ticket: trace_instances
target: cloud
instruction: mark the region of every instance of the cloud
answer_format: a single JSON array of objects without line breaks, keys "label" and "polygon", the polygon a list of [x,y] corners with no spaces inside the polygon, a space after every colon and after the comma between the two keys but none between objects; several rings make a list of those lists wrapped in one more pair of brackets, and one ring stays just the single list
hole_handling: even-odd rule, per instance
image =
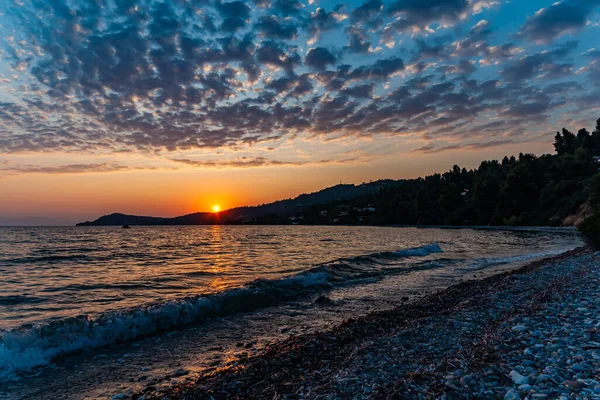
[{"label": "cloud", "polygon": [[279,21],[275,16],[261,16],[255,26],[255,28],[265,36],[265,37],[275,39],[292,39],[296,37],[297,33],[297,27],[292,24],[281,25]]},{"label": "cloud", "polygon": [[360,160],[353,158],[349,158],[337,160],[327,160],[327,159],[315,161],[289,161],[273,160],[263,157],[242,157],[232,160],[202,160],[180,159],[172,159],[172,161],[190,166],[201,168],[249,168],[260,167],[283,166],[298,166],[311,165],[334,164],[343,164],[360,162]]},{"label": "cloud", "polygon": [[455,150],[479,150],[499,146],[501,146],[514,143],[514,141],[509,139],[505,139],[503,140],[495,140],[487,142],[482,142],[463,144],[457,144],[440,147],[436,147],[432,144],[428,144],[416,149],[412,150],[411,153],[433,154],[437,154],[443,152]]},{"label": "cloud", "polygon": [[[392,58],[378,60],[371,65],[358,67],[348,72],[342,72],[342,76],[346,77],[353,80],[364,80],[362,79],[379,80],[386,79],[393,74],[402,71],[405,67],[404,62],[401,58],[395,57],[390,57]],[[345,71],[343,65],[341,71]]]},{"label": "cloud", "polygon": [[600,5],[600,0],[565,0],[556,2],[545,8],[538,10],[533,16],[529,17],[521,28],[518,34],[523,37],[541,43],[547,43],[563,35],[576,32],[582,29],[588,21],[588,19],[594,8]]},{"label": "cloud", "polygon": [[347,17],[342,13],[343,5],[337,5],[333,11],[329,12],[322,8],[317,8],[315,12],[311,13],[308,24],[306,28],[309,35],[309,42],[317,40],[323,32],[329,31],[341,26],[341,21]]},{"label": "cloud", "polygon": [[507,128],[546,118],[572,104],[579,106],[594,93],[592,86],[600,83],[600,64],[593,54],[576,55],[577,42],[567,42],[559,46],[540,45],[523,53],[499,27],[502,21],[493,14],[470,18],[497,2],[468,0],[396,0],[391,3],[369,0],[355,7],[344,3],[317,9],[312,2],[294,0],[145,2],[140,0],[123,2],[68,0],[27,2],[11,8],[2,29],[0,88],[3,100],[0,104],[0,153],[46,153],[54,151],[89,154],[131,152],[168,157],[191,150],[241,149],[276,141],[282,143],[294,138],[323,141],[360,137],[415,136],[471,143],[478,134],[473,128],[494,119],[505,119]]},{"label": "cloud", "polygon": [[371,46],[371,43],[368,36],[366,31],[357,27],[350,27],[346,33],[348,37],[348,44],[344,49],[351,53],[368,54]]},{"label": "cloud", "polygon": [[554,77],[563,75],[567,75],[572,72],[573,65],[569,63],[558,64],[557,61],[563,60],[579,45],[575,40],[564,44],[550,51],[544,51],[524,56],[517,60],[506,65],[501,72],[502,76],[509,82],[516,82],[526,80],[535,77]]},{"label": "cloud", "polygon": [[13,166],[7,166],[0,168],[1,171],[31,174],[71,174],[96,173],[117,172],[122,171],[131,170],[131,167],[109,163],[100,163],[98,164],[74,164],[70,165],[48,166],[29,165]]},{"label": "cloud", "polygon": [[392,29],[403,31],[406,30],[426,30],[432,22],[453,23],[463,18],[471,12],[475,3],[468,0],[429,0],[425,1],[413,0],[396,0],[389,5],[386,12],[400,17],[390,25]]},{"label": "cloud", "polygon": [[304,64],[314,69],[322,71],[329,65],[335,64],[337,60],[336,56],[331,53],[327,48],[319,47],[309,49],[305,58]]},{"label": "cloud", "polygon": [[233,32],[244,27],[250,16],[250,7],[242,1],[238,0],[236,1],[223,3],[219,1],[216,3],[218,11],[223,18],[223,21],[221,25],[221,30],[228,32]]}]

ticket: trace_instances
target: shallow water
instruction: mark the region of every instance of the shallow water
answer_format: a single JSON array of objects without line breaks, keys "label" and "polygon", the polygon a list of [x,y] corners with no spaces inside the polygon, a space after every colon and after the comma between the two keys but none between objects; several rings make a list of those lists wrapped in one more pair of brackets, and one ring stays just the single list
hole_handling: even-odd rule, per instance
[{"label": "shallow water", "polygon": [[[165,373],[176,365],[209,365],[223,361],[222,354],[240,355],[236,342],[251,340],[260,343],[326,326],[350,316],[388,307],[402,294],[446,286],[469,274],[495,270],[500,266],[561,252],[582,244],[576,232],[360,227],[258,226],[203,226],[199,227],[137,227],[127,230],[112,227],[58,228],[0,228],[0,326],[3,330],[0,339],[0,380],[20,379],[20,383],[12,383],[13,390],[24,390],[32,379],[39,385],[58,368],[75,371],[78,364],[99,369],[117,364],[123,353],[145,365],[152,365],[155,374]],[[168,352],[186,348],[187,355],[166,363],[154,354],[157,346]],[[335,302],[324,307],[313,307],[313,298],[326,292]],[[90,386],[89,378],[82,378],[83,386]],[[115,360],[109,355],[116,351],[119,358]],[[85,350],[85,355],[67,356]],[[50,364],[50,368],[30,370]]]}]

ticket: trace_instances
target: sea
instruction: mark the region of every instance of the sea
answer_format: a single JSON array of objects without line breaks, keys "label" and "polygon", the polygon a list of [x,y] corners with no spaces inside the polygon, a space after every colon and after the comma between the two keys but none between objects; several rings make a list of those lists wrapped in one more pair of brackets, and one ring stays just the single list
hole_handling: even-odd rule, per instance
[{"label": "sea", "polygon": [[336,226],[222,226],[106,227],[0,227],[0,399],[27,398],[110,398],[115,394],[141,390],[149,384],[164,385],[194,377],[198,373],[231,365],[260,352],[270,343],[296,335],[318,331],[372,311],[387,309],[467,279],[480,279],[491,274],[515,268],[531,260],[556,255],[583,244],[576,230],[544,228],[499,229]]}]

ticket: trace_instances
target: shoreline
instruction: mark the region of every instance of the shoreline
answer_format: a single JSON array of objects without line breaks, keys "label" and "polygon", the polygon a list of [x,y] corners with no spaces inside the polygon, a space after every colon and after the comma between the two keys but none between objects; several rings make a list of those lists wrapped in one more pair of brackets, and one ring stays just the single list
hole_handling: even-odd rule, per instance
[{"label": "shoreline", "polygon": [[[202,224],[140,225],[130,224],[131,227],[171,227],[175,228],[179,227],[220,226],[286,226],[295,227],[299,226],[318,227],[379,227],[383,228],[387,227],[402,228],[433,229],[462,229],[485,230],[514,231],[534,231],[568,233],[577,232],[576,226],[557,226],[543,225],[537,226],[533,225],[521,226],[495,225],[406,225],[398,224],[380,225],[376,224],[372,225],[350,224]],[[59,226],[40,226],[41,228],[64,227],[74,227],[79,228],[84,227],[122,227],[122,225],[85,225],[77,226],[61,225]],[[36,226],[4,226],[14,228],[39,228]]]},{"label": "shoreline", "polygon": [[[588,285],[590,275],[600,276],[597,257],[587,248],[581,247],[562,254],[529,263],[519,268],[482,279],[468,280],[387,311],[377,311],[358,318],[351,318],[329,330],[289,338],[271,345],[263,352],[233,366],[203,373],[192,383],[182,383],[161,391],[146,390],[133,395],[132,399],[221,398],[300,398],[322,398],[383,397],[426,398],[449,394],[460,399],[468,395],[517,398],[519,390],[527,389],[540,398],[550,396],[536,386],[513,385],[509,376],[514,370],[502,371],[485,375],[494,377],[493,385],[482,385],[478,390],[469,392],[466,377],[478,381],[461,369],[456,378],[447,379],[459,353],[463,358],[459,365],[480,365],[489,359],[498,361],[503,342],[496,343],[507,328],[509,321],[533,313],[545,304],[554,304],[580,283]],[[572,380],[573,390],[595,390],[594,382]],[[556,384],[562,391],[564,384]]]}]

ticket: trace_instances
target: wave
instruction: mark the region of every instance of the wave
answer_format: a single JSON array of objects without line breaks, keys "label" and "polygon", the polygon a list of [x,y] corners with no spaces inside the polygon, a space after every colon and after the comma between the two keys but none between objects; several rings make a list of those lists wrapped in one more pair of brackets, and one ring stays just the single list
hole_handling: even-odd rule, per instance
[{"label": "wave", "polygon": [[525,262],[552,256],[555,256],[563,253],[568,250],[549,250],[551,251],[532,253],[526,254],[492,258],[476,258],[471,260],[463,270],[475,270],[484,269],[494,265],[501,265]]},{"label": "wave", "polygon": [[195,296],[128,310],[107,312],[95,318],[85,315],[33,326],[0,332],[0,380],[16,379],[19,373],[50,363],[56,357],[79,351],[133,340],[140,337],[186,325],[207,318],[254,310],[342,285],[359,283],[361,279],[442,266],[438,263],[406,264],[401,260],[410,257],[421,257],[443,251],[438,244],[434,243],[425,246],[338,260],[320,265],[298,274],[276,280],[258,279],[244,286],[227,290],[216,294]]},{"label": "wave", "polygon": [[432,243],[427,245],[415,248],[405,249],[394,252],[395,255],[406,257],[421,256],[426,256],[435,253],[442,253],[443,251],[440,246],[436,243]]}]

